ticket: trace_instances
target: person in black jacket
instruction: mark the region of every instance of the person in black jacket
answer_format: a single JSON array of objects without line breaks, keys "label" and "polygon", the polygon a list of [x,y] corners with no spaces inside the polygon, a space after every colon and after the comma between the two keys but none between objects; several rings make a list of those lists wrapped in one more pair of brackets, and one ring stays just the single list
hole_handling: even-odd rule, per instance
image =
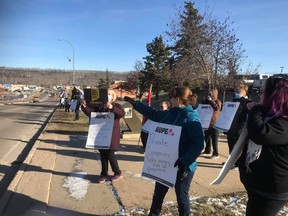
[{"label": "person in black jacket", "polygon": [[[253,102],[247,97],[248,86],[245,84],[238,84],[235,89],[235,93],[232,102],[238,102],[240,103],[233,120],[230,129],[226,132],[228,145],[229,151],[230,155],[241,133],[247,118],[247,115],[249,111],[246,106],[249,102]],[[238,167],[234,166],[233,169],[237,168]]]},{"label": "person in black jacket", "polygon": [[248,140],[244,147],[241,155],[237,162],[239,166],[240,178],[248,193],[248,201],[246,211],[246,216],[269,216],[276,215],[288,201],[288,80],[280,77],[269,77],[266,82],[263,91],[261,95],[259,104],[251,103],[247,104],[248,109],[250,109],[247,122]]},{"label": "person in black jacket", "polygon": [[81,93],[77,87],[75,85],[72,90],[72,97],[71,95],[72,100],[76,100],[75,116],[75,120],[79,120],[80,114],[81,98],[82,98]]}]

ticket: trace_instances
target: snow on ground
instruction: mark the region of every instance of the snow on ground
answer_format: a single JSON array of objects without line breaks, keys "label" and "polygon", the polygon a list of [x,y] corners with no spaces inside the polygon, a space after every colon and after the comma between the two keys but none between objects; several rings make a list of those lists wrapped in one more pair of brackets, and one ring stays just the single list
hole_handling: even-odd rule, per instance
[{"label": "snow on ground", "polygon": [[[191,216],[212,216],[210,215],[217,216],[245,216],[247,197],[246,193],[234,193],[230,194],[212,197],[190,197],[191,212]],[[174,216],[178,215],[177,202],[165,202],[161,212],[161,216]],[[147,209],[143,209],[137,208],[139,209],[134,209],[126,210],[117,214],[112,216],[147,216],[149,212]],[[279,212],[278,216],[288,216],[288,204]]]}]

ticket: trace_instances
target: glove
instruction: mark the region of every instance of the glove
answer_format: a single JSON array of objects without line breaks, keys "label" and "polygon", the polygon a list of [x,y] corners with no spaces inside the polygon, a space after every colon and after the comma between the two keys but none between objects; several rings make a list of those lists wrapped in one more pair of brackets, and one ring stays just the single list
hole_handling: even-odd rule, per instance
[{"label": "glove", "polygon": [[126,96],[122,99],[124,99],[124,101],[126,101],[132,104],[133,106],[135,104],[135,100],[128,96]]},{"label": "glove", "polygon": [[174,165],[174,167],[178,166],[178,175],[180,176],[180,180],[182,181],[186,178],[188,174],[188,170],[186,166],[178,159],[177,160]]}]

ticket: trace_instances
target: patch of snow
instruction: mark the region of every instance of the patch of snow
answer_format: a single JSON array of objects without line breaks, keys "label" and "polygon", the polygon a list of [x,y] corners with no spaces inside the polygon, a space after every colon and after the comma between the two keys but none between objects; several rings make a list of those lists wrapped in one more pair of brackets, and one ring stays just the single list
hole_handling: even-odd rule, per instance
[{"label": "patch of snow", "polygon": [[70,196],[77,200],[84,200],[88,190],[89,182],[83,178],[88,174],[85,172],[75,172],[77,173],[72,173],[71,175],[64,179],[64,182],[63,187],[68,188],[68,189],[70,193],[69,197]]}]

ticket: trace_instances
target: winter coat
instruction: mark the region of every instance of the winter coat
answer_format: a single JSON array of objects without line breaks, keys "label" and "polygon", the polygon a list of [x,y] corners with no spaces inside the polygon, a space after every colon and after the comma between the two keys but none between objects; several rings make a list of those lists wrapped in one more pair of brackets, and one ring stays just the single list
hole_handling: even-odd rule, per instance
[{"label": "winter coat", "polygon": [[249,112],[248,108],[246,107],[247,103],[251,102],[251,100],[247,98],[243,97],[239,98],[235,98],[231,101],[236,102],[240,102],[240,103],[235,115],[230,128],[227,132],[227,136],[238,138],[240,135],[246,121],[247,117],[247,115]]},{"label": "winter coat", "polygon": [[120,127],[120,118],[124,117],[125,113],[125,112],[119,103],[112,103],[113,107],[112,110],[104,109],[100,108],[99,105],[94,107],[90,108],[87,106],[85,109],[82,105],[81,107],[82,111],[88,116],[90,117],[92,111],[93,112],[113,112],[114,114],[114,121],[111,140],[110,150],[118,150],[120,146],[120,140],[121,136]]},{"label": "winter coat", "polygon": [[197,111],[193,110],[192,106],[179,107],[175,107],[168,110],[162,111],[157,110],[151,107],[149,107],[138,101],[136,101],[134,105],[133,104],[134,109],[153,121],[174,125],[182,127],[179,144],[179,160],[187,167],[192,171],[195,171],[197,165],[196,160],[199,155],[204,147],[204,140],[202,128]]},{"label": "winter coat", "polygon": [[[251,109],[247,123],[248,137],[256,144],[262,147],[260,155],[258,158],[249,164],[249,168],[248,172],[245,163],[248,145],[245,146],[241,155],[237,163],[239,165],[240,179],[246,188],[262,194],[275,199],[284,199],[288,200],[288,119],[280,117],[274,117],[266,122],[264,120],[265,114],[265,110],[262,106],[258,105]],[[284,194],[284,198],[280,196],[278,194]]]}]

